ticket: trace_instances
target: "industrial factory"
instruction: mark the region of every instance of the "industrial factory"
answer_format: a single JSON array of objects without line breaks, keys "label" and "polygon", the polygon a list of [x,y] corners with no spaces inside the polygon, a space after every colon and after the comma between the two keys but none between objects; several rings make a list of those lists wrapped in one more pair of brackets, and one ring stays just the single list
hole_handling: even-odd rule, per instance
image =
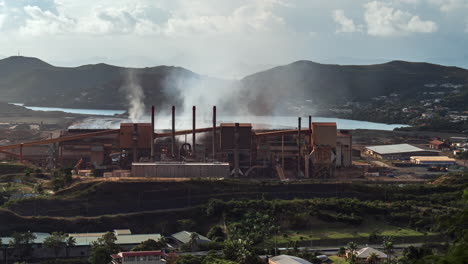
[{"label": "industrial factory", "polygon": [[[95,176],[115,176],[115,172],[126,172],[118,176],[168,178],[226,178],[230,177],[295,179],[302,178],[332,178],[335,174],[335,169],[352,166],[352,140],[350,131],[337,130],[336,123],[313,122],[309,115],[308,127],[302,128],[302,121],[299,116],[297,130],[254,129],[254,123],[217,123],[215,105],[212,111],[212,127],[197,128],[196,107],[192,107],[192,130],[176,130],[176,108],[172,106],[172,129],[160,130],[155,120],[154,106],[152,109],[150,123],[121,123],[119,129],[70,129],[61,132],[60,136],[50,139],[3,146],[0,146],[0,152],[10,158],[46,167],[64,167],[92,171]],[[33,154],[35,149],[40,149],[41,155]]]}]

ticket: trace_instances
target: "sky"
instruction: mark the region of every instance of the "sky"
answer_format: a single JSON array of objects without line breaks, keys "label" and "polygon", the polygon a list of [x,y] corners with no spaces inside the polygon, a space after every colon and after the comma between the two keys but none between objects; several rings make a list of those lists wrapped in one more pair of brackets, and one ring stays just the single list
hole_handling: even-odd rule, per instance
[{"label": "sky", "polygon": [[287,64],[299,60],[310,60],[323,63],[352,64],[369,64],[395,60],[424,61],[468,68],[468,0],[251,0],[0,0],[0,57],[16,55],[36,57],[58,66],[75,66],[100,62],[129,67],[147,67],[159,65],[169,65],[180,66],[198,73],[218,77],[239,78],[274,66]]}]

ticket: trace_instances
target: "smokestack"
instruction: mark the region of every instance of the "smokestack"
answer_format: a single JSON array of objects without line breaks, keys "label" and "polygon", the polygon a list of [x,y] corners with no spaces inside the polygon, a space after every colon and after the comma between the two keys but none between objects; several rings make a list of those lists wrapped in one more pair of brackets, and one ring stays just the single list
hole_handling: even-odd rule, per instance
[{"label": "smokestack", "polygon": [[175,107],[173,104],[172,109],[172,141],[171,139],[172,146],[171,153],[173,158],[177,157],[176,156],[176,150],[175,133]]},{"label": "smokestack", "polygon": [[297,140],[298,148],[297,165],[297,169],[298,177],[300,176],[301,169],[301,117],[298,117],[298,136]]},{"label": "smokestack", "polygon": [[192,110],[193,114],[193,122],[192,139],[192,150],[193,156],[195,159],[196,155],[196,131],[195,133],[196,127],[196,106],[193,106]]},{"label": "smokestack", "polygon": [[215,160],[216,154],[216,121],[216,106],[213,106],[213,121],[212,142],[212,150],[213,160]]},{"label": "smokestack", "polygon": [[234,177],[239,177],[239,138],[240,140],[239,131],[239,123],[235,123],[234,140],[235,141],[234,144]]},{"label": "smokestack", "polygon": [[152,127],[151,134],[151,145],[150,143],[151,149],[150,159],[153,163],[155,161],[154,156],[154,139],[155,121],[155,109],[154,105],[152,105],[151,110],[151,129]]},{"label": "smokestack", "polygon": [[132,135],[133,145],[133,162],[138,162],[137,150],[138,140],[138,127],[137,123],[133,123],[133,131]]},{"label": "smokestack", "polygon": [[21,143],[20,146],[20,163],[23,163],[23,143]]},{"label": "smokestack", "polygon": [[312,117],[313,116],[309,115],[309,123],[308,121],[309,127],[308,125],[309,129],[309,144],[312,149]]}]

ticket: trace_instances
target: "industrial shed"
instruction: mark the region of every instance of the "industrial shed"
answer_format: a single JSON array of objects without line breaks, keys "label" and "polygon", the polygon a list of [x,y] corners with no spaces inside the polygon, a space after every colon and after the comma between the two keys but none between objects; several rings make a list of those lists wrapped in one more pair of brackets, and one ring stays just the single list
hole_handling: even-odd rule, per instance
[{"label": "industrial shed", "polygon": [[365,148],[364,151],[365,154],[381,159],[390,159],[394,160],[403,159],[409,160],[411,156],[438,156],[440,152],[432,150],[426,150],[407,144],[391,144],[393,145],[388,145],[370,146]]},{"label": "industrial shed", "polygon": [[230,170],[229,163],[216,162],[212,163],[201,163],[195,162],[191,163],[177,162],[152,162],[147,163],[132,163],[132,177],[145,177],[168,178],[222,178],[230,176]]},{"label": "industrial shed", "polygon": [[456,164],[456,160],[445,156],[430,157],[424,156],[423,157],[419,156],[412,156],[414,157],[410,157],[411,162],[415,164],[422,165],[429,165],[427,166],[436,165],[448,166]]}]

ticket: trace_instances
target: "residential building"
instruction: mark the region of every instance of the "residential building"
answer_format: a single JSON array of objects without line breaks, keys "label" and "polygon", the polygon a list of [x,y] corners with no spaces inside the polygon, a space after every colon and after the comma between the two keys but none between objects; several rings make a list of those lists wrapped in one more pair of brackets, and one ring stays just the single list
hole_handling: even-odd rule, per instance
[{"label": "residential building", "polygon": [[130,264],[134,263],[143,264],[165,264],[166,262],[165,258],[166,254],[161,251],[141,251],[137,252],[120,252],[116,254],[111,255],[112,259],[112,264]]},{"label": "residential building", "polygon": [[429,148],[432,149],[445,151],[450,150],[450,145],[448,143],[435,139],[429,142]]},{"label": "residential building", "polygon": [[171,235],[171,239],[177,244],[181,245],[185,244],[189,244],[191,240],[193,235],[195,235],[196,239],[196,243],[197,245],[210,242],[212,241],[210,239],[195,232],[182,231]]},{"label": "residential building", "polygon": [[308,261],[298,257],[287,255],[281,255],[270,258],[268,261],[268,264],[312,264],[312,263]]},{"label": "residential building", "polygon": [[387,255],[384,253],[378,250],[374,249],[370,247],[366,247],[361,249],[356,252],[357,263],[360,264],[366,264],[370,262],[368,260],[370,255],[374,253],[378,256],[376,261],[372,262],[375,264],[384,263],[387,258]]}]

